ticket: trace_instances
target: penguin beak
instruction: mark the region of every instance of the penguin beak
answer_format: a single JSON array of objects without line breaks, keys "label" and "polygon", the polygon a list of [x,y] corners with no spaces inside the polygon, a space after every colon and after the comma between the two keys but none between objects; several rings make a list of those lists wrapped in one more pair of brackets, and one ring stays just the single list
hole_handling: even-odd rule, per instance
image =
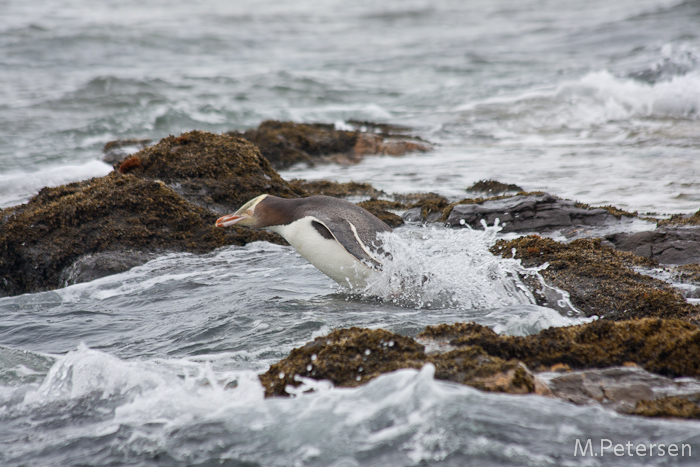
[{"label": "penguin beak", "polygon": [[251,218],[245,214],[235,213],[220,217],[217,221],[215,225],[218,227],[225,227],[236,224],[245,219]]}]

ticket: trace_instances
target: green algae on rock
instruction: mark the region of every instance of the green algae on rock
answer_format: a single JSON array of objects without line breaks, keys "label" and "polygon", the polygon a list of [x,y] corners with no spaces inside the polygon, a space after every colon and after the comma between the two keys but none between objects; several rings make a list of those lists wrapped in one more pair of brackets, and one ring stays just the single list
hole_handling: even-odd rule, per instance
[{"label": "green algae on rock", "polygon": [[587,316],[597,315],[608,319],[619,320],[648,317],[677,318],[692,320],[698,319],[698,307],[688,303],[678,291],[665,282],[633,271],[635,266],[655,266],[656,262],[626,252],[618,251],[602,244],[601,239],[579,239],[567,244],[557,242],[551,239],[532,235],[509,241],[500,240],[490,250],[507,258],[515,256],[527,267],[540,266],[548,262],[548,267],[539,272],[548,284],[569,292],[571,302]]}]

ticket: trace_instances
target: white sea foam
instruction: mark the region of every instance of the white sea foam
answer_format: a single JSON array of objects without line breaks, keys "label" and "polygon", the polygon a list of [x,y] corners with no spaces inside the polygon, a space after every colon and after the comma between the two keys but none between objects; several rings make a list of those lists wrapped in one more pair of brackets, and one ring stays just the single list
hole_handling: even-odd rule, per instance
[{"label": "white sea foam", "polygon": [[81,165],[67,165],[47,168],[34,172],[14,172],[6,174],[0,174],[0,208],[12,206],[26,202],[29,198],[37,193],[42,187],[51,187],[106,175],[113,169],[109,165],[97,160],[94,160]]},{"label": "white sea foam", "polygon": [[[66,431],[34,439],[36,448],[52,450],[75,441],[107,442],[117,431],[123,434],[112,447],[117,459],[165,451],[175,460],[191,464],[212,456],[263,461],[267,464],[312,463],[327,465],[340,458],[355,462],[356,456],[379,464],[408,465],[473,456],[503,464],[557,465],[557,460],[571,451],[575,438],[595,432],[597,436],[643,441],[696,440],[700,435],[700,423],[623,417],[596,407],[578,407],[546,397],[485,393],[469,387],[435,380],[435,367],[429,363],[420,370],[400,370],[379,377],[358,388],[336,388],[325,382],[305,381],[313,393],[298,392],[295,397],[264,399],[262,386],[253,372],[214,372],[205,364],[186,360],[150,361],[126,361],[83,346],[58,359],[39,389],[27,396],[22,410],[26,412],[45,410],[68,414],[72,409],[102,414]],[[538,449],[539,442],[522,443],[523,436],[546,441],[548,449]],[[21,446],[13,448],[12,455],[21,452]]]}]

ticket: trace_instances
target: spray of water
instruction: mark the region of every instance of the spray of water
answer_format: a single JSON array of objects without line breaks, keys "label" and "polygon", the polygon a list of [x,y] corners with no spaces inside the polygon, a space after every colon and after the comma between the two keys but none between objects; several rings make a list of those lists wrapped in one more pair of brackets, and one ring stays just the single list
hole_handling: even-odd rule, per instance
[{"label": "spray of water", "polygon": [[418,226],[410,227],[388,234],[382,234],[383,245],[388,254],[383,263],[383,269],[361,293],[366,296],[378,297],[401,306],[429,308],[489,309],[519,305],[535,305],[537,301],[523,279],[528,278],[539,284],[542,291],[559,296],[554,302],[559,311],[570,316],[579,315],[563,291],[555,291],[546,285],[539,274],[540,268],[524,268],[517,259],[506,259],[495,256],[489,251],[501,229],[497,223],[482,230]]}]

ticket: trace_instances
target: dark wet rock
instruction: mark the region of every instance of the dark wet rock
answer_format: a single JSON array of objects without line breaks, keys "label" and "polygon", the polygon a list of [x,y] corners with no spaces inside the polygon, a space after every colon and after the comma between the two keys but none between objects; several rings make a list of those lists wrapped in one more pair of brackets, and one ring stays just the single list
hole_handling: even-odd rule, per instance
[{"label": "dark wet rock", "polygon": [[141,265],[152,259],[157,255],[156,251],[147,252],[130,249],[127,250],[106,251],[88,254],[81,257],[76,260],[68,267],[62,270],[59,279],[59,286],[62,287],[84,282],[88,282],[103,277],[127,271],[133,267]]},{"label": "dark wet rock", "polygon": [[419,337],[445,340],[455,347],[469,346],[482,348],[488,355],[498,357],[504,360],[518,360],[534,371],[549,371],[555,365],[565,365],[572,369],[601,368],[624,365],[633,362],[648,371],[669,377],[700,377],[700,327],[681,320],[647,318],[617,322],[606,320],[600,320],[585,324],[560,328],[550,328],[529,336],[500,336],[489,328],[473,323],[428,327]]},{"label": "dark wet rock", "polygon": [[652,373],[633,365],[565,372],[554,376],[550,373],[546,380],[546,384],[553,396],[580,405],[592,404],[597,403],[623,413],[636,413],[641,404],[653,403],[682,393],[684,398],[700,395],[700,382],[694,379],[686,378],[670,378]]},{"label": "dark wet rock", "polygon": [[507,184],[494,180],[481,180],[466,189],[467,192],[478,193],[483,195],[489,197],[507,194],[516,194],[520,192],[525,192],[522,188],[514,184]]},{"label": "dark wet rock", "polygon": [[202,253],[224,245],[241,244],[261,239],[283,244],[281,237],[270,233],[239,228],[219,229],[213,225],[220,212],[230,212],[262,192],[291,197],[303,194],[291,188],[249,142],[237,138],[195,131],[176,137],[171,136],[122,162],[117,170],[105,177],[42,190],[26,204],[0,210],[0,296],[52,289],[62,285],[122,271],[147,260],[148,255],[139,254],[129,255],[129,251],[150,252],[183,251]]},{"label": "dark wet rock", "polygon": [[429,356],[425,353],[423,345],[410,338],[383,330],[352,328],[332,331],[329,335],[318,338],[302,347],[293,350],[288,357],[271,366],[269,370],[260,376],[267,396],[288,395],[287,386],[299,386],[304,378],[330,381],[337,386],[353,387],[364,383],[382,374],[404,368],[420,368],[427,363],[435,364],[435,378],[467,384],[486,390],[516,393],[535,392],[535,380],[529,371],[517,361],[507,361],[487,355],[481,348],[462,348],[443,354]]},{"label": "dark wet rock", "polygon": [[305,193],[294,189],[280,177],[255,146],[243,139],[225,135],[216,135],[201,131],[192,131],[176,137],[170,136],[132,156],[139,161],[126,170],[120,166],[120,172],[127,173],[143,178],[163,181],[190,202],[220,214],[230,213],[252,198],[264,193],[282,197],[298,197]]},{"label": "dark wet rock", "polygon": [[566,244],[534,235],[507,241],[498,241],[490,250],[495,254],[501,254],[505,257],[512,257],[515,250],[515,258],[522,260],[522,264],[527,267],[540,266],[548,262],[548,267],[539,272],[548,284],[569,292],[572,304],[588,316],[596,315],[613,320],[648,317],[698,319],[698,308],[688,303],[681,293],[665,282],[636,272],[633,268],[640,266],[656,266],[654,261],[625,252],[619,251],[602,244],[601,239],[579,239]]},{"label": "dark wet rock", "polygon": [[366,133],[355,131],[336,130],[333,124],[308,124],[274,121],[265,121],[256,129],[250,129],[243,132],[229,132],[230,135],[243,137],[259,147],[264,157],[268,159],[276,169],[283,169],[297,163],[315,164],[321,162],[332,162],[346,164],[358,163],[365,155],[383,154],[388,155],[401,155],[411,152],[423,152],[431,150],[430,144],[417,138],[401,135],[396,136],[383,133]]},{"label": "dark wet rock", "polygon": [[504,232],[544,232],[554,230],[584,226],[600,226],[614,220],[619,220],[619,217],[604,208],[593,208],[568,200],[564,200],[545,193],[533,193],[485,200],[480,202],[470,201],[466,204],[455,204],[446,220],[448,226],[456,227],[464,225],[474,228],[482,228],[482,222],[492,226],[498,218]]},{"label": "dark wet rock", "polygon": [[132,153],[144,148],[151,143],[151,139],[126,139],[124,140],[117,140],[106,143],[103,149],[103,154],[99,159],[108,164],[113,165],[120,163]]},{"label": "dark wet rock", "polygon": [[700,226],[691,225],[686,227],[677,227],[669,224],[652,231],[629,233],[617,233],[604,237],[618,249],[632,252],[637,255],[652,259],[662,264],[673,265],[684,265],[694,263],[700,263]]}]

